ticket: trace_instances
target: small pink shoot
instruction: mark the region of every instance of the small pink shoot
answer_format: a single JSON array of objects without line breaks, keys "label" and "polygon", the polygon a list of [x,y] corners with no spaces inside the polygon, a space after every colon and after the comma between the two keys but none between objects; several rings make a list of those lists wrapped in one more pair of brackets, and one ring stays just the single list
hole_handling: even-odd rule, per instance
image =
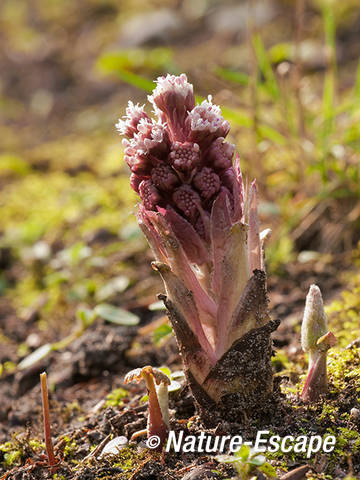
[{"label": "small pink shoot", "polygon": [[337,341],[335,335],[331,332],[327,332],[327,321],[324,309],[322,297],[319,287],[315,285],[311,285],[306,301],[301,333],[301,341],[303,350],[309,354],[309,362],[308,375],[300,398],[305,402],[316,402],[323,395],[327,393],[327,350],[335,345]]},{"label": "small pink shoot", "polygon": [[51,424],[49,406],[48,394],[47,379],[47,375],[44,371],[40,376],[41,383],[42,405],[43,414],[44,430],[45,443],[46,447],[46,451],[50,468],[50,472],[52,473],[56,471],[58,465],[58,461],[54,453],[53,445],[52,441],[51,432]]},{"label": "small pink shoot", "polygon": [[[159,438],[159,446],[153,450],[161,451],[164,443],[166,439],[169,427],[168,402],[168,392],[167,387],[170,383],[170,379],[160,370],[153,368],[150,366],[145,366],[145,367],[132,370],[125,377],[125,384],[129,383],[135,380],[138,384],[142,380],[144,380],[148,391],[148,417],[147,434],[149,439],[154,436]],[[135,438],[144,432],[137,432],[132,436]],[[155,383],[159,386],[157,390]]]}]

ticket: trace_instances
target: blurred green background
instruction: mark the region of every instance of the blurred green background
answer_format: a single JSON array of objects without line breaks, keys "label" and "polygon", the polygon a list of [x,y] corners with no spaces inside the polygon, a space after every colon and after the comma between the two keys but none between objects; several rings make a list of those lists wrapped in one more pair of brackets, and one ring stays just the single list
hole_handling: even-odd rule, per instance
[{"label": "blurred green background", "polygon": [[[155,78],[161,74],[186,72],[199,97],[212,94],[232,126],[230,138],[239,151],[243,171],[248,181],[255,177],[259,183],[261,223],[274,231],[267,253],[275,306],[285,300],[281,292],[292,295],[286,302],[303,300],[310,280],[320,278],[325,287],[325,296],[332,297],[342,281],[338,271],[359,254],[354,254],[360,231],[360,67],[360,8],[358,0],[265,0],[261,1],[171,0],[1,0],[0,11],[0,335],[3,346],[0,362],[7,368],[39,345],[65,336],[72,327],[77,309],[106,302],[141,312],[155,300],[155,293],[161,290],[160,280],[150,271],[150,254],[134,219],[136,197],[128,185],[128,169],[122,159],[122,145],[113,125],[123,115],[128,99],[143,104]],[[34,320],[31,340],[15,319]],[[360,307],[356,296],[350,309]],[[280,289],[282,280],[289,286]]]}]

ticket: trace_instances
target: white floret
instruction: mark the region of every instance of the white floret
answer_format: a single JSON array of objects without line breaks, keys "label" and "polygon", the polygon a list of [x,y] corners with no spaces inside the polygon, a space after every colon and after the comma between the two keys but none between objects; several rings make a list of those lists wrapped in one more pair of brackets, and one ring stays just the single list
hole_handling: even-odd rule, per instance
[{"label": "white floret", "polygon": [[221,110],[219,106],[213,104],[211,95],[209,95],[207,100],[205,100],[199,105],[195,106],[189,114],[189,118],[191,123],[191,130],[208,130],[212,133],[218,130],[219,127],[224,123],[224,119],[221,114]]}]

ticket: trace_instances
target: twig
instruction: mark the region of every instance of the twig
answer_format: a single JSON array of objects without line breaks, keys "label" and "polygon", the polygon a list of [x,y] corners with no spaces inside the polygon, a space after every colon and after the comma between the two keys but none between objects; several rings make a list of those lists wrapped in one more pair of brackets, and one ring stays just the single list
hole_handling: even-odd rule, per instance
[{"label": "twig", "polygon": [[80,463],[82,463],[97,455],[97,454],[107,443],[111,436],[111,434],[109,434],[93,449],[88,455],[82,459]]},{"label": "twig", "polygon": [[147,434],[147,429],[142,429],[144,430],[140,430],[132,434],[132,435],[130,439],[132,441],[139,437],[143,436]]},{"label": "twig", "polygon": [[304,478],[306,473],[310,470],[310,466],[309,465],[305,465],[297,468],[287,473],[281,477],[280,476],[280,480],[301,480]]}]

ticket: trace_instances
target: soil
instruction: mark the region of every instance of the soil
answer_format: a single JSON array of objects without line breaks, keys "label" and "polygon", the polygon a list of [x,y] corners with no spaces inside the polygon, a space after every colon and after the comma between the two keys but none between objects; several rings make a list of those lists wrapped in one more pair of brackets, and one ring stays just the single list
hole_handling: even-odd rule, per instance
[{"label": "soil", "polygon": [[[59,478],[83,480],[103,478],[134,479],[162,478],[171,479],[200,478],[222,478],[220,474],[233,475],[230,465],[217,463],[211,455],[165,453],[160,455],[147,449],[142,437],[129,444],[114,464],[113,458],[90,455],[93,449],[111,436],[124,436],[129,439],[133,433],[146,428],[147,408],[141,397],[146,393],[143,385],[124,385],[124,376],[129,370],[146,365],[167,365],[173,372],[182,368],[174,337],[169,338],[161,347],[155,347],[150,333],[139,335],[137,327],[116,326],[105,322],[97,322],[76,341],[62,351],[54,352],[28,369],[3,376],[0,386],[1,418],[0,444],[12,440],[21,453],[21,465],[2,470],[3,479],[34,479],[54,478],[47,466],[43,448],[31,447],[30,438],[42,439],[42,423],[39,373],[46,370],[49,374],[52,432],[56,454],[60,461],[56,472]],[[276,377],[278,398],[254,413],[252,418],[244,418],[242,422],[235,422],[230,416],[211,428],[207,427],[196,413],[192,396],[183,381],[181,390],[170,394],[171,429],[194,435],[204,431],[214,435],[240,435],[252,441],[258,429],[269,430],[281,436],[300,434],[306,427],[308,432],[321,434],[334,425],[326,416],[320,423],[313,420],[323,415],[323,401],[313,405],[310,410],[295,394],[279,394],[279,383],[296,384],[299,379],[296,373],[290,379],[282,374],[283,364]],[[281,326],[274,336],[274,345],[279,347],[291,357],[302,355],[299,351],[299,333],[294,331],[293,314],[298,311],[300,317],[304,298],[298,284],[312,282],[313,268],[299,269],[299,278],[292,276],[294,301],[286,306],[292,317],[282,313],[283,302],[272,305],[272,316],[282,320]],[[358,404],[356,385],[351,381],[340,395],[328,395],[327,404],[336,406],[339,415],[337,427],[358,430],[360,426],[360,416],[352,418],[345,425],[339,414],[348,413]],[[32,330],[31,322],[24,323],[3,306],[2,311],[2,325],[5,333],[15,339],[17,330],[24,339]],[[269,284],[275,298],[285,298],[291,285],[289,278],[278,278],[275,286]],[[341,287],[327,271],[337,265],[326,267],[326,275],[316,274],[325,292]],[[115,405],[107,405],[108,394],[116,388],[126,388],[129,394]],[[312,462],[312,473],[317,474],[329,467],[328,460],[319,454]],[[351,456],[351,469],[360,475],[360,454]],[[154,319],[149,313],[141,315],[141,326],[150,326]],[[295,458],[286,464],[289,470],[307,462]],[[346,461],[336,467],[339,477],[350,468]],[[143,352],[139,356],[132,352],[135,344],[135,352]],[[6,357],[6,351],[2,350],[2,358]],[[278,472],[282,471],[280,461]]]}]

